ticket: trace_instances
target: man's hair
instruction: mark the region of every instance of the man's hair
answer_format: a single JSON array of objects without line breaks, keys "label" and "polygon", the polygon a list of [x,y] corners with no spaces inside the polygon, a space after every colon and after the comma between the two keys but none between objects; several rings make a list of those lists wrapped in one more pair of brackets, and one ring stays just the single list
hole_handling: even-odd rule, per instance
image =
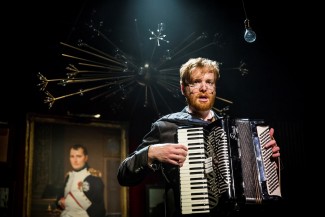
[{"label": "man's hair", "polygon": [[185,86],[189,84],[191,82],[190,79],[193,69],[197,68],[201,68],[205,67],[209,68],[210,72],[214,73],[215,77],[216,81],[217,80],[220,78],[219,69],[219,63],[216,61],[211,60],[206,58],[199,57],[197,58],[192,58],[182,65],[180,69],[180,84]]},{"label": "man's hair", "polygon": [[84,155],[88,155],[88,151],[86,147],[84,145],[80,144],[75,144],[71,146],[70,149],[71,150],[72,149],[76,150],[81,149],[83,150]]}]

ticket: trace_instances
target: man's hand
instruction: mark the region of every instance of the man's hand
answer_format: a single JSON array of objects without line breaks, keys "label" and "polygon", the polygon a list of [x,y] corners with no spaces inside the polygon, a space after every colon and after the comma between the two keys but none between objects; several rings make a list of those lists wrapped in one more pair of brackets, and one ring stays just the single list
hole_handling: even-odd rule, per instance
[{"label": "man's hand", "polygon": [[272,148],[272,154],[273,152],[272,157],[275,158],[276,158],[280,156],[280,147],[278,146],[277,145],[276,141],[273,136],[274,134],[274,129],[272,128],[270,128],[270,135],[272,139],[272,140],[269,141],[265,146],[265,148]]},{"label": "man's hand", "polygon": [[188,149],[185,145],[179,144],[165,143],[167,144],[160,144],[152,145],[149,147],[148,154],[148,164],[152,163],[156,160],[163,163],[167,163],[180,166],[181,167],[186,159]]}]

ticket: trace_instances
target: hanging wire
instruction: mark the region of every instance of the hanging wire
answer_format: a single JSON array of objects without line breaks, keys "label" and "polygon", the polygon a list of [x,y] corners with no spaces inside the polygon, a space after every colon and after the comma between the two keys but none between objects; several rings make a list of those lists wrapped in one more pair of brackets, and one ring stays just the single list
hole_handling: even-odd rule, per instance
[{"label": "hanging wire", "polygon": [[245,16],[246,21],[248,19],[247,14],[245,7],[244,0],[241,0],[244,12]]}]

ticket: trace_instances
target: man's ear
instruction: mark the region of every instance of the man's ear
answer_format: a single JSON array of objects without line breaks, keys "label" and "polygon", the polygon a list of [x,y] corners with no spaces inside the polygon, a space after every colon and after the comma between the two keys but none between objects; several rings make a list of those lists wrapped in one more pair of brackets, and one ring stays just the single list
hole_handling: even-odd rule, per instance
[{"label": "man's ear", "polygon": [[184,94],[184,90],[185,88],[183,84],[181,84],[181,92],[183,96]]}]

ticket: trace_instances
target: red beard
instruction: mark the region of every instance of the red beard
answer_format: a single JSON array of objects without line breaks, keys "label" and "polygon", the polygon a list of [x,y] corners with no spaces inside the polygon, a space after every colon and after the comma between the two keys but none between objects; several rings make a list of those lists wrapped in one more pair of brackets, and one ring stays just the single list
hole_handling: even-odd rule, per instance
[{"label": "red beard", "polygon": [[[199,93],[193,94],[195,93],[189,93],[189,95],[187,95],[187,100],[188,104],[196,110],[199,111],[206,111],[210,110],[213,106],[215,101],[215,98],[216,94],[214,90],[213,93],[204,93],[206,94]],[[209,99],[206,101],[200,101],[200,98],[204,98]]]}]

